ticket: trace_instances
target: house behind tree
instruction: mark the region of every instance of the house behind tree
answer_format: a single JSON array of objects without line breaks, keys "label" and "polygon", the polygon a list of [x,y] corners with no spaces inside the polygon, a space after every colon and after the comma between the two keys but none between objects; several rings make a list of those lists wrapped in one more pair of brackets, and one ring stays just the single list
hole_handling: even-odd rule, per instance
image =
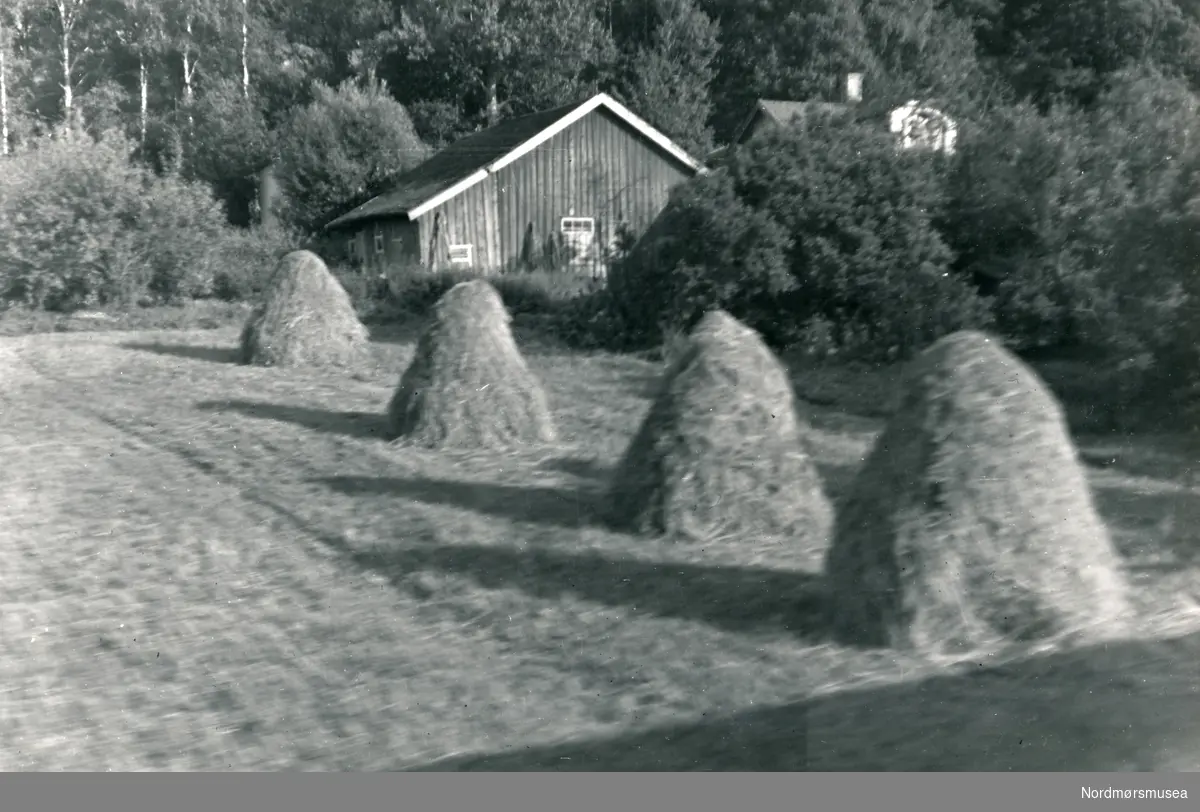
[{"label": "house behind tree", "polygon": [[[836,117],[854,112],[862,100],[863,74],[851,73],[846,76],[843,99],[837,102],[758,99],[730,140],[734,146],[746,143],[762,132],[779,127],[804,127],[812,117]],[[957,126],[953,119],[930,103],[911,100],[904,104],[886,111],[887,113],[858,110],[858,116],[879,121],[879,126],[894,135],[900,149],[923,149],[952,153],[956,149]],[[710,158],[717,158],[725,150],[717,150]]]},{"label": "house behind tree", "polygon": [[516,265],[570,267],[582,273],[603,277],[612,254],[622,240],[639,238],[662,212],[672,188],[706,169],[663,134],[603,92],[585,101],[509,120],[459,140],[397,179],[391,189],[332,221],[325,230],[340,241],[348,259],[366,269],[381,272],[458,269],[489,272]]}]

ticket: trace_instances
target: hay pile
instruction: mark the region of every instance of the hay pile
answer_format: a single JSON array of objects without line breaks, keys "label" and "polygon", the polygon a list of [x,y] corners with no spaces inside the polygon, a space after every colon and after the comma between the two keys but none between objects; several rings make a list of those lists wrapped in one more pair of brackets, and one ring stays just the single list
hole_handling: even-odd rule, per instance
[{"label": "hay pile", "polygon": [[904,399],[859,473],[841,507],[826,562],[831,630],[841,642],[908,648],[937,658],[994,652],[1011,643],[1046,642],[1062,638],[1097,639],[1119,632],[1129,609],[1126,584],[1109,533],[1094,509],[1090,488],[1065,425],[1060,406],[1033,371],[985,334],[965,331],[943,338],[912,363],[904,381]]},{"label": "hay pile", "polygon": [[433,322],[419,340],[413,360],[402,377],[387,412],[393,439],[428,448],[469,450],[499,449],[553,442],[556,434],[544,391],[522,357],[510,329],[510,318],[496,289],[481,279],[456,284],[436,304]]},{"label": "hay pile", "polygon": [[317,255],[304,250],[291,252],[282,258],[269,286],[264,302],[252,313],[241,333],[242,363],[266,366],[353,366],[365,361],[368,355],[369,333],[358,317],[346,291]]},{"label": "hay pile", "polygon": [[686,346],[666,372],[653,405],[616,470],[609,493],[608,518],[616,529],[674,537],[711,538],[726,533],[794,536],[809,541],[819,555],[824,549],[832,521],[832,509],[805,446],[806,425],[797,414],[788,373],[755,332],[720,310],[708,313],[693,331]]}]

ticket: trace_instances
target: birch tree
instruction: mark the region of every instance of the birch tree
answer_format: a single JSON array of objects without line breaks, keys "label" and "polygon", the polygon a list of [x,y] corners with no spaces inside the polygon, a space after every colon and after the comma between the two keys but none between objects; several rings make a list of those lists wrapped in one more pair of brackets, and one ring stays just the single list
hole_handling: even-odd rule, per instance
[{"label": "birch tree", "polygon": [[92,0],[44,0],[52,13],[58,45],[58,53],[60,69],[60,85],[62,92],[61,100],[64,126],[68,127],[72,126],[75,109],[75,69],[82,53],[77,53],[76,44]]},{"label": "birch tree", "polygon": [[449,60],[458,74],[468,77],[473,95],[479,95],[487,124],[494,125],[506,114],[515,114],[571,100],[586,82],[586,73],[610,51],[607,30],[596,13],[595,4],[584,0],[417,0],[404,9],[399,34],[411,60]]},{"label": "birch tree", "polygon": [[118,38],[136,56],[138,63],[139,143],[145,147],[149,112],[149,77],[150,63],[162,55],[167,44],[166,9],[162,0],[121,0],[124,13],[122,23],[118,31]]},{"label": "birch tree", "polygon": [[250,15],[249,0],[240,0],[241,10],[241,24],[240,60],[242,79],[241,84],[243,97],[248,99],[250,94],[249,48]]},{"label": "birch tree", "polygon": [[9,83],[15,34],[15,30],[22,25],[26,1],[22,0],[9,0],[5,8],[0,10],[0,156],[10,156],[11,146],[10,120],[12,115]]}]

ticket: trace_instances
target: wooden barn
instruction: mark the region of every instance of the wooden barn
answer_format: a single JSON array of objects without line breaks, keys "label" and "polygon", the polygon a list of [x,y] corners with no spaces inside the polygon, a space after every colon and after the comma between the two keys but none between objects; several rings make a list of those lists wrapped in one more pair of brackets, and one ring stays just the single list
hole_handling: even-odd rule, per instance
[{"label": "wooden barn", "polygon": [[512,119],[461,139],[397,179],[393,188],[339,217],[325,228],[340,240],[348,259],[372,271],[467,269],[490,272],[514,265],[572,267],[581,273],[603,276],[611,253],[621,240],[640,237],[663,210],[672,187],[706,169],[660,132],[603,92],[583,102]]}]

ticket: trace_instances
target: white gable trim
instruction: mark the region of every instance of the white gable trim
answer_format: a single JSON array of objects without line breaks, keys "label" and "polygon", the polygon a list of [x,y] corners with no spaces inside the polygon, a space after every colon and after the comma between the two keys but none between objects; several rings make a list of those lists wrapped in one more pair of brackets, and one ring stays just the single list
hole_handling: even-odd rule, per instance
[{"label": "white gable trim", "polygon": [[699,174],[703,174],[708,170],[666,136],[605,93],[600,93],[485,167],[408,211],[408,218],[414,219],[426,213],[478,183],[491,174],[519,159],[598,108],[603,107],[627,123],[648,140],[658,146],[678,161]]},{"label": "white gable trim", "polygon": [[460,194],[485,179],[489,173],[486,168],[475,172],[410,210],[406,213],[411,220],[416,218]]}]

